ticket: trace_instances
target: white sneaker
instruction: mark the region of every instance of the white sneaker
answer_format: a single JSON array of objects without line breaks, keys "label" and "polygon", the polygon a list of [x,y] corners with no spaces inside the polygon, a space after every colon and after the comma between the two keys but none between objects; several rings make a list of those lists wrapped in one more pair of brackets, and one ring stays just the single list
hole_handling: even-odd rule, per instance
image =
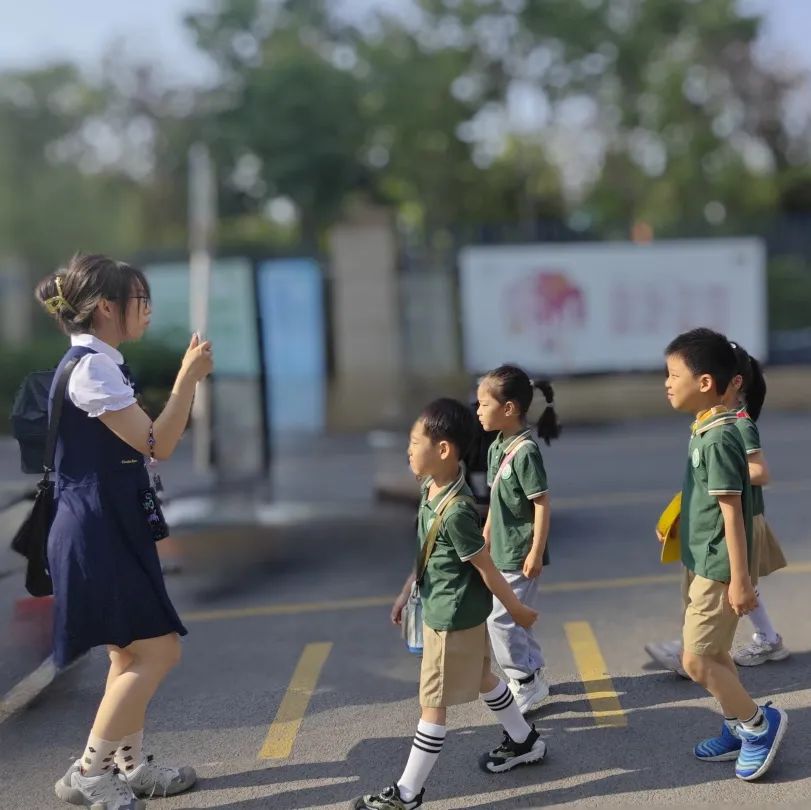
[{"label": "white sneaker", "polygon": [[88,807],[92,810],[145,810],[146,803],[137,799],[127,781],[116,768],[100,776],[92,777],[83,776],[74,762],[62,779],[55,784],[55,792],[58,798],[71,804]]},{"label": "white sneaker", "polygon": [[757,666],[770,661],[778,661],[785,660],[790,654],[783,644],[782,637],[778,635],[776,642],[772,643],[768,642],[762,633],[756,632],[748,645],[741,648],[733,654],[734,662],[740,666]]},{"label": "white sneaker", "polygon": [[668,642],[650,643],[645,645],[645,649],[649,656],[662,668],[676,673],[685,679],[689,679],[689,677],[684,669],[682,663],[683,647],[680,639]]},{"label": "white sneaker", "polygon": [[510,681],[509,686],[513,694],[517,705],[522,714],[526,714],[538,708],[550,699],[550,689],[540,670],[534,673],[532,680],[522,684],[514,680]]},{"label": "white sneaker", "polygon": [[127,774],[127,780],[135,795],[143,798],[166,797],[178,794],[190,789],[197,782],[197,776],[195,770],[188,766],[176,768],[163,766],[156,764],[152,756],[148,756],[142,764]]}]

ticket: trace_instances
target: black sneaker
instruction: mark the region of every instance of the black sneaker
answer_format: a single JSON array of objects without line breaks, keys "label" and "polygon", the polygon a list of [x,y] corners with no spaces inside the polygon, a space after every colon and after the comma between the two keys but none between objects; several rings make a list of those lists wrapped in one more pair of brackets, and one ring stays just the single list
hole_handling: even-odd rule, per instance
[{"label": "black sneaker", "polygon": [[413,800],[405,801],[401,796],[397,785],[393,784],[378,794],[361,796],[352,803],[353,810],[412,810],[422,805],[424,793],[424,787]]},{"label": "black sneaker", "polygon": [[545,758],[547,749],[545,743],[540,737],[533,724],[527,739],[522,743],[515,742],[505,730],[502,744],[497,748],[481,756],[479,762],[481,769],[488,773],[500,773],[508,771],[520,765],[540,762]]}]

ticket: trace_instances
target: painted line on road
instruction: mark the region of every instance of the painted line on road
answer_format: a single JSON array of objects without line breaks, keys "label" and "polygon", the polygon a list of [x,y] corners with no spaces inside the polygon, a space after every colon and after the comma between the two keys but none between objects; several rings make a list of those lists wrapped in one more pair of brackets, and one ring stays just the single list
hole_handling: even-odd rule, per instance
[{"label": "painted line on road", "polygon": [[592,709],[592,713],[596,725],[610,727],[623,727],[627,725],[627,718],[617,695],[606,664],[590,624],[586,621],[566,622],[564,626],[568,641],[572,651],[578,671]]},{"label": "painted line on road", "polygon": [[225,609],[205,611],[196,611],[184,613],[182,617],[184,622],[198,622],[217,621],[267,616],[292,615],[315,612],[325,612],[337,610],[347,610],[373,607],[390,606],[394,600],[395,596],[376,596],[329,601],[315,602],[283,603],[272,605],[263,605],[245,608]]},{"label": "painted line on road", "polygon": [[[279,616],[391,606],[396,595],[377,596],[318,602],[283,603],[272,605],[263,605],[241,608],[186,612],[181,617],[184,622],[211,622],[233,620],[255,617]],[[681,572],[655,575],[550,583],[542,586],[541,594],[610,590],[664,584],[680,583],[682,579]],[[790,574],[794,575],[811,573],[811,560],[792,564],[778,572],[782,575]]]},{"label": "painted line on road", "polygon": [[271,725],[264,743],[258,755],[259,760],[278,760],[288,758],[292,751],[300,726],[309,704],[320,674],[333,646],[330,642],[306,644],[286,692],[279,706],[276,716]]}]

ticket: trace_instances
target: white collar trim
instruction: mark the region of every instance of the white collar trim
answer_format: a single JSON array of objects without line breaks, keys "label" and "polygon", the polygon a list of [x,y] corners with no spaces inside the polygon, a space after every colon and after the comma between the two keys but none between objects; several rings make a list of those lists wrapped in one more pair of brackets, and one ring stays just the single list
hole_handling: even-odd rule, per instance
[{"label": "white collar trim", "polygon": [[117,349],[102,341],[95,336],[87,333],[85,333],[71,336],[71,346],[80,346],[92,349],[97,352],[108,356],[117,365],[121,365],[125,362],[123,356]]}]

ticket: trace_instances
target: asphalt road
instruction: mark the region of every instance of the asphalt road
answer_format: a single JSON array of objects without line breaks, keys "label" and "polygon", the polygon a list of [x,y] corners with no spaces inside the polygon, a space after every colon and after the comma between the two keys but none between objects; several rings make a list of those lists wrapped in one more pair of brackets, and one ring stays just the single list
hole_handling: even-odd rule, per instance
[{"label": "asphalt road", "polygon": [[[689,423],[682,419],[570,431],[545,454],[552,490],[552,563],[544,573],[542,613],[536,629],[544,648],[555,699],[534,718],[550,747],[544,764],[499,776],[480,773],[475,759],[501,737],[484,707],[474,703],[451,712],[448,739],[428,785],[425,806],[439,810],[481,808],[675,806],[807,806],[811,784],[811,627],[807,619],[811,569],[809,502],[811,498],[811,417],[766,414],[760,427],[775,484],[766,492],[767,514],[794,567],[763,581],[760,592],[793,654],[787,661],[744,671],[744,681],[757,698],[772,699],[789,712],[790,726],[779,760],[766,781],[750,785],[734,779],[732,763],[708,764],[696,761],[690,752],[697,739],[717,732],[719,718],[712,700],[693,684],[649,667],[642,645],[647,641],[678,635],[679,593],[677,568],[660,566],[652,527],[661,508],[681,482]],[[345,808],[352,797],[399,777],[417,720],[417,659],[406,653],[397,632],[388,624],[388,598],[397,591],[411,563],[413,514],[405,507],[375,505],[368,496],[369,465],[363,451],[349,441],[333,443],[324,475],[293,456],[280,465],[280,475],[306,488],[321,509],[290,514],[271,528],[235,527],[225,534],[182,538],[173,549],[188,565],[171,583],[174,598],[189,622],[184,661],[155,699],[147,726],[147,748],[163,761],[195,765],[202,778],[195,792],[157,803],[169,808]],[[104,681],[104,657],[96,652],[58,679],[30,708],[0,724],[0,808],[58,808],[51,786],[81,749]],[[741,624],[740,641],[752,630]]]}]

